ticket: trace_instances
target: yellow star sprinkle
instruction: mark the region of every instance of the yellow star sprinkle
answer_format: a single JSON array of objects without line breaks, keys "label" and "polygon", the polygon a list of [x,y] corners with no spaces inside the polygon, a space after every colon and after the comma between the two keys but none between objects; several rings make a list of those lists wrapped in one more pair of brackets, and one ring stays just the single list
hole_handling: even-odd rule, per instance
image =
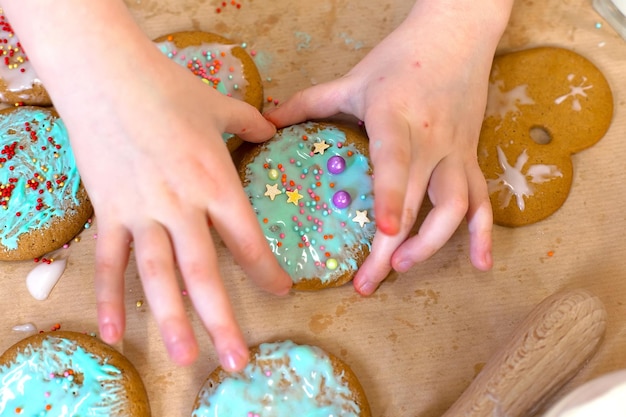
[{"label": "yellow star sprinkle", "polygon": [[286,193],[288,196],[287,204],[288,203],[292,203],[297,206],[300,199],[304,197],[303,196],[299,194],[298,190],[294,190],[296,191],[286,191]]},{"label": "yellow star sprinkle", "polygon": [[370,222],[370,220],[367,216],[367,210],[362,211],[356,210],[356,215],[352,219],[353,222],[355,222],[359,223],[361,227],[364,227],[364,224]]},{"label": "yellow star sprinkle", "polygon": [[273,201],[277,195],[282,194],[282,193],[283,192],[278,189],[278,184],[274,184],[272,185],[266,184],[266,191],[263,195],[267,196]]},{"label": "yellow star sprinkle", "polygon": [[328,144],[323,140],[320,142],[318,142],[314,144],[314,153],[318,153],[322,155],[324,154],[325,150],[329,148],[331,146]]}]

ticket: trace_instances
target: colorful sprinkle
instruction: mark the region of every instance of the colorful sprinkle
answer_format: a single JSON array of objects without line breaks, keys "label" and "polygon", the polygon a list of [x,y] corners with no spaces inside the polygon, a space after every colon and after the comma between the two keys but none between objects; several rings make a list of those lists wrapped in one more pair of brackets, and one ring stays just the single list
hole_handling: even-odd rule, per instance
[{"label": "colorful sprinkle", "polygon": [[339,190],[334,194],[332,200],[336,208],[343,209],[349,206],[351,202],[351,198],[349,193],[343,190]]},{"label": "colorful sprinkle", "polygon": [[345,170],[346,166],[346,162],[345,160],[342,156],[338,155],[337,155],[330,157],[327,163],[327,168],[330,173],[335,174],[339,174],[341,173]]},{"label": "colorful sprinkle", "polygon": [[278,189],[278,184],[274,184],[272,185],[266,184],[266,191],[264,195],[267,196],[273,201],[276,196],[282,194],[282,193],[283,192]]}]

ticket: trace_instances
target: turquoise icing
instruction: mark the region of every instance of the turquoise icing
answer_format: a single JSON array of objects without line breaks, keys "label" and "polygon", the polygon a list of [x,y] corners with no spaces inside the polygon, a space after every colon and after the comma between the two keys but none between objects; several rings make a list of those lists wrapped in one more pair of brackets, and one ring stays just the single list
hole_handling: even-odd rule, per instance
[{"label": "turquoise icing", "polygon": [[22,234],[47,226],[52,219],[66,216],[68,207],[79,204],[77,193],[79,189],[80,179],[70,145],[67,131],[61,119],[55,117],[45,110],[33,107],[19,107],[12,112],[0,115],[0,242],[6,248],[13,250],[17,248],[19,238]]},{"label": "turquoise icing", "polygon": [[107,358],[99,358],[68,339],[50,336],[43,340],[40,347],[28,346],[17,354],[16,360],[9,364],[0,366],[0,415],[5,416],[17,415],[30,417],[43,416],[67,417],[74,416],[89,416],[93,417],[118,415],[125,405],[125,395],[123,391],[121,370],[107,363]]},{"label": "turquoise icing", "polygon": [[354,400],[344,376],[335,374],[331,361],[327,354],[317,347],[304,345],[297,345],[291,341],[280,342],[261,344],[255,361],[248,364],[242,372],[229,374],[218,387],[203,386],[199,394],[201,401],[192,414],[193,417],[289,417],[297,416],[318,417],[358,417],[361,409]]},{"label": "turquoise icing", "polygon": [[[270,247],[282,266],[291,276],[294,282],[315,278],[319,278],[324,283],[330,282],[349,271],[359,269],[354,256],[365,247],[370,247],[375,230],[373,208],[371,168],[368,159],[352,144],[347,144],[345,134],[336,127],[324,126],[314,133],[310,133],[317,125],[310,122],[283,129],[271,140],[265,144],[260,153],[246,168],[246,190]],[[327,161],[334,155],[342,156],[346,162],[345,171],[333,175],[327,171]],[[340,190],[347,191],[352,199],[346,208],[338,208],[333,203],[333,195]],[[369,222],[362,225],[354,221],[358,211],[366,212]],[[288,193],[297,190],[302,197],[296,205],[290,202]],[[272,199],[266,193],[268,186],[274,186],[281,192]],[[315,143],[324,143],[331,145],[322,152],[314,152]],[[272,178],[272,173],[278,173],[277,178]]]}]

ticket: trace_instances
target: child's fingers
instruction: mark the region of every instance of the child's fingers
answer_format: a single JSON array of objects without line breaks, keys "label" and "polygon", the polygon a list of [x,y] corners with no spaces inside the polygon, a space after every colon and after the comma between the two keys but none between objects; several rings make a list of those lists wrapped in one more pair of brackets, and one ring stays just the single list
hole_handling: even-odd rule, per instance
[{"label": "child's fingers", "polygon": [[[382,204],[375,206],[375,215],[378,229],[374,238],[371,252],[355,276],[353,284],[358,292],[364,295],[368,295],[374,292],[377,287],[386,277],[392,268],[391,262],[393,254],[403,243],[407,238],[416,221],[431,175],[431,170],[434,164],[426,161],[423,155],[419,155],[419,149],[413,149],[409,147],[403,151],[398,150],[403,149],[402,145],[394,149],[393,141],[384,141],[389,143],[382,144],[381,149],[375,149],[371,150],[375,168],[374,185],[375,204]],[[384,123],[384,118],[381,126],[376,123],[367,127],[370,135],[378,135],[379,129],[383,129],[387,126],[394,126],[396,138],[409,134],[409,128],[403,131],[401,122],[390,122]],[[380,220],[386,216],[397,216],[394,228],[396,234],[388,234],[381,227],[381,223],[390,220]],[[403,163],[404,154],[399,156],[400,160],[394,159],[394,151],[396,155],[403,152],[409,155],[409,160]],[[370,149],[379,146],[374,142],[370,142]],[[390,209],[389,204],[395,204],[395,208]],[[390,213],[395,210],[395,215]]]},{"label": "child's fingers", "polygon": [[473,265],[480,270],[490,270],[493,264],[491,251],[492,247],[492,240],[493,218],[492,208],[485,179],[480,167],[476,164],[468,168],[469,200],[469,207],[467,215],[468,228],[470,233],[470,257]]},{"label": "child's fingers", "polygon": [[407,271],[412,266],[427,259],[443,247],[457,229],[468,210],[468,197],[467,180],[463,167],[459,167],[453,158],[444,158],[439,164],[433,173],[428,191],[434,208],[427,215],[419,229],[418,234],[410,238],[400,246],[393,256],[392,263],[395,269],[401,272]]},{"label": "child's fingers", "polygon": [[112,344],[117,343],[123,336],[125,328],[124,283],[124,273],[128,262],[130,247],[130,235],[123,227],[106,225],[104,222],[98,225],[99,235],[96,245],[95,270],[95,290],[100,336],[105,342]]},{"label": "child's fingers", "polygon": [[[250,278],[264,290],[277,295],[285,295],[292,286],[292,281],[288,274],[281,268],[262,231],[257,218],[237,178],[232,181],[237,182],[237,186],[225,187],[219,195],[215,195],[208,208],[212,223],[226,245],[230,250],[236,260]],[[222,182],[227,181],[226,172]]]},{"label": "child's fingers", "polygon": [[269,111],[264,114],[266,118],[278,127],[282,127],[302,122],[308,120],[324,118],[336,115],[341,112],[345,112],[346,98],[345,87],[342,80],[339,79],[328,82],[307,88],[296,93],[285,102],[276,108]]},{"label": "child's fingers", "polygon": [[242,139],[251,142],[258,142],[266,140],[274,135],[276,131],[275,126],[261,115],[257,109],[247,103],[224,97],[223,105],[229,106],[224,119],[228,123],[225,127],[225,132],[235,134]]},{"label": "child's fingers", "polygon": [[[369,148],[374,171],[374,192],[375,200],[374,204],[377,229],[388,235],[396,235],[400,230],[400,225],[409,179],[410,166],[412,162],[411,136],[411,130],[405,117],[395,111],[378,111],[372,108],[368,113],[365,122],[370,142]],[[421,192],[425,193],[425,183]],[[429,173],[424,173],[427,179]]]},{"label": "child's fingers", "polygon": [[390,262],[392,255],[396,249],[406,238],[405,234],[397,234],[392,236],[377,232],[374,237],[371,252],[360,267],[353,280],[353,287],[362,295],[371,295],[376,290],[378,286],[387,276],[392,268]]},{"label": "child's fingers", "polygon": [[198,352],[198,347],[182,301],[181,290],[177,283],[172,246],[168,232],[163,225],[155,221],[147,221],[135,225],[133,232],[137,265],[147,301],[159,327],[163,341],[172,360],[180,365],[189,365],[196,359]]},{"label": "child's fingers", "polygon": [[237,371],[242,369],[248,361],[248,351],[244,338],[236,321],[234,312],[221,278],[216,254],[205,214],[198,211],[183,214],[180,218],[170,224],[172,238],[176,254],[177,263],[186,286],[187,292],[204,326],[211,336],[222,366],[228,371]]}]

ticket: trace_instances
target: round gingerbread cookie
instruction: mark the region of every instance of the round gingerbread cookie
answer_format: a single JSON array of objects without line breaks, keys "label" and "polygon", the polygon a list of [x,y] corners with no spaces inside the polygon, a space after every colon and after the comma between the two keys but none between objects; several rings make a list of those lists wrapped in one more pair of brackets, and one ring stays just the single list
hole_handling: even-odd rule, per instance
[{"label": "round gingerbread cookie", "polygon": [[0,260],[24,260],[38,257],[61,247],[79,233],[93,212],[92,207],[78,173],[65,126],[62,121],[52,109],[33,107],[17,107],[0,110]]},{"label": "round gingerbread cookie", "polygon": [[[198,31],[184,31],[162,36],[154,40],[161,51],[172,60],[187,68],[205,83],[211,86],[225,95],[247,102],[261,111],[263,106],[263,89],[261,77],[253,60],[243,47],[231,40],[213,33]],[[242,143],[241,139],[231,134],[224,134],[223,138],[231,152]]]},{"label": "round gingerbread cookie", "polygon": [[372,170],[368,155],[368,139],[358,130],[347,126],[309,122],[280,129],[272,139],[254,147],[241,158],[239,171],[245,190],[256,213],[269,245],[281,265],[291,276],[296,290],[315,290],[343,285],[350,280],[369,253],[375,230],[373,207]]},{"label": "round gingerbread cookie", "polygon": [[487,182],[494,215],[494,222],[500,225],[513,227],[531,224],[546,218],[560,208],[568,196],[573,178],[572,154],[591,146],[601,139],[609,128],[613,113],[613,97],[609,84],[599,69],[586,58],[572,51],[560,48],[542,47],[498,56],[494,61],[490,78],[488,101],[478,147],[478,160]]},{"label": "round gingerbread cookie", "polygon": [[34,70],[18,39],[0,6],[0,59],[2,59],[0,66],[0,102],[11,104],[32,105],[47,106],[51,105],[51,100],[46,90]]},{"label": "round gingerbread cookie", "polygon": [[26,338],[13,345],[0,356],[0,416],[52,416],[150,417],[150,410],[147,394],[141,378],[132,363],[116,350],[93,336],[69,331],[56,331],[36,334]]},{"label": "round gingerbread cookie", "polygon": [[371,416],[370,408],[364,391],[355,374],[345,362],[316,346],[302,345],[288,340],[270,343],[265,343],[251,349],[251,361],[242,372],[229,373],[219,367],[211,373],[202,387],[195,401],[192,417],[224,417],[237,416],[260,417],[324,416],[367,417]]}]

